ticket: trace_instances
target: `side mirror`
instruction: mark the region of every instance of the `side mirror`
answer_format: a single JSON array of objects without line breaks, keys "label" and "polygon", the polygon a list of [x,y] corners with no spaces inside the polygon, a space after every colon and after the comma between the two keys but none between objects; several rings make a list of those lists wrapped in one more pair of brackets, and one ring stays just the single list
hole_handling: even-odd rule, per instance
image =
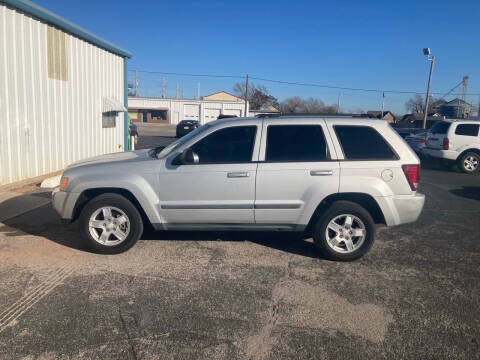
[{"label": "side mirror", "polygon": [[199,163],[199,158],[197,154],[190,148],[187,148],[176,158],[174,162],[177,166],[182,164],[186,165],[191,164],[195,164]]}]

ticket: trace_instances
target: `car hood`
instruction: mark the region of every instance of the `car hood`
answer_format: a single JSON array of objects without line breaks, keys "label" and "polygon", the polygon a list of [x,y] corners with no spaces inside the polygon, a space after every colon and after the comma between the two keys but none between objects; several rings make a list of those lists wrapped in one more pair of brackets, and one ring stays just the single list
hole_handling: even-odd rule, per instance
[{"label": "car hood", "polygon": [[102,155],[89,158],[78,161],[71,164],[66,169],[71,169],[84,166],[99,165],[107,165],[114,164],[127,163],[148,160],[153,159],[148,155],[149,149],[141,150],[126,152],[121,152]]}]

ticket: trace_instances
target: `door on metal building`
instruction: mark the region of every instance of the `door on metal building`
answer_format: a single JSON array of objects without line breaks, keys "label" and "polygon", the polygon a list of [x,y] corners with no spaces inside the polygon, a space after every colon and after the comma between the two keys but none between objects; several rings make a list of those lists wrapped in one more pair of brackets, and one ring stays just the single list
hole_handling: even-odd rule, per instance
[{"label": "door on metal building", "polygon": [[209,108],[205,108],[204,111],[204,118],[205,123],[212,121],[217,120],[219,115],[220,115],[221,111],[220,109]]},{"label": "door on metal building", "polygon": [[199,121],[200,107],[200,105],[194,104],[185,104],[184,107],[184,118],[181,120],[195,120]]}]

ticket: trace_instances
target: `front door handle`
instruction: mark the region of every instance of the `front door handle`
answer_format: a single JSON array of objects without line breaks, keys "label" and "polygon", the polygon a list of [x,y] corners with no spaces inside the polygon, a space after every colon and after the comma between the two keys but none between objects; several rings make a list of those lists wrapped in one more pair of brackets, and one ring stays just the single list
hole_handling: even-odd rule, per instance
[{"label": "front door handle", "polygon": [[311,176],[329,176],[333,175],[333,171],[331,170],[311,170],[310,173]]},{"label": "front door handle", "polygon": [[249,173],[247,172],[229,172],[228,174],[227,172],[227,177],[230,178],[236,178],[249,177]]}]

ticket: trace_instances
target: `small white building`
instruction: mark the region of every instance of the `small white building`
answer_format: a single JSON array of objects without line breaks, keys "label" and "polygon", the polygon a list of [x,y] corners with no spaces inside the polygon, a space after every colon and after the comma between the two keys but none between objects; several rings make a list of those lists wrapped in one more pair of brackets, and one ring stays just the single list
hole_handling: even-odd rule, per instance
[{"label": "small white building", "polygon": [[[183,120],[198,120],[202,124],[212,121],[217,119],[219,115],[234,115],[240,117],[245,116],[245,104],[244,100],[233,95],[223,92],[204,96],[201,100],[193,99],[170,99],[160,98],[128,97],[128,110],[131,120],[135,122],[147,122],[171,124],[176,124]],[[247,107],[247,117],[248,115],[248,105]],[[224,95],[227,94],[234,98]]]},{"label": "small white building", "polygon": [[27,0],[1,0],[0,5],[0,185],[60,170],[74,161],[101,154],[122,151],[128,148],[128,127],[126,110],[127,104],[127,60],[131,54],[37,5]]}]

